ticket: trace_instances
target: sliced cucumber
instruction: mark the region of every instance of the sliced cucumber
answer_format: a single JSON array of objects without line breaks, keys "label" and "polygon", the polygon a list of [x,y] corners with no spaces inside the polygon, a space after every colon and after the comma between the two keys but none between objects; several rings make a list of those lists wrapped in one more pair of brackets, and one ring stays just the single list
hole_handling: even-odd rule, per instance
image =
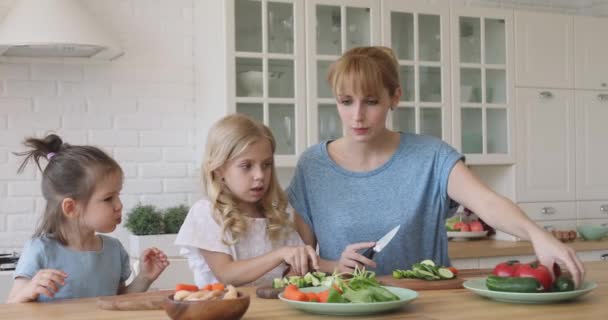
[{"label": "sliced cucumber", "polygon": [[454,278],[454,275],[452,271],[446,268],[439,268],[438,271],[439,276],[443,279],[450,279]]},{"label": "sliced cucumber", "polygon": [[432,260],[428,259],[421,261],[420,264],[432,266],[433,266],[434,268],[435,264]]}]

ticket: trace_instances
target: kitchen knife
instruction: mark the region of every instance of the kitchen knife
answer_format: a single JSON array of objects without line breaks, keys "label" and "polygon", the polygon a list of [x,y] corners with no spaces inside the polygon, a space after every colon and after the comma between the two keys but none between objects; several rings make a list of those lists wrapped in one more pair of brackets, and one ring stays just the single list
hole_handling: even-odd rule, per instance
[{"label": "kitchen knife", "polygon": [[389,243],[396,234],[400,228],[400,224],[398,226],[394,228],[377,241],[375,246],[371,248],[366,249],[362,254],[364,256],[369,259],[373,259],[375,253],[382,251],[385,246]]}]

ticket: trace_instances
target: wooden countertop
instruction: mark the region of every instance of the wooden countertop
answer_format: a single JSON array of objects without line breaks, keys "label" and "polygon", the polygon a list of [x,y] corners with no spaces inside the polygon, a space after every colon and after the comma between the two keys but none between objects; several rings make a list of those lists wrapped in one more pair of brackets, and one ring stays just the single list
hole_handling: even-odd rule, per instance
[{"label": "wooden countertop", "polygon": [[[512,241],[490,240],[472,240],[468,241],[449,241],[448,246],[449,255],[451,259],[474,258],[509,256],[524,255],[533,255],[534,253],[531,243],[527,241]],[[578,251],[608,250],[608,238],[601,241],[586,241],[578,239],[573,242],[565,243]]]},{"label": "wooden countertop", "polygon": [[[365,319],[441,319],[486,320],[490,317],[494,320],[509,319],[561,320],[582,319],[606,319],[606,301],[608,301],[608,262],[586,262],[587,279],[597,282],[599,286],[592,292],[574,301],[556,304],[530,305],[502,303],[480,297],[464,289],[419,291],[420,297],[405,307],[395,312],[365,317]],[[88,299],[76,299],[59,303],[0,304],[0,318],[27,320],[34,319],[138,319],[168,319],[164,311],[110,311],[97,309],[95,297]],[[253,288],[240,288],[253,295],[249,309],[242,319],[246,320],[267,319],[290,319],[297,320],[318,319],[322,316],[302,312],[291,308],[279,300],[266,300],[255,297]],[[354,317],[321,317],[325,319],[342,319]]]}]

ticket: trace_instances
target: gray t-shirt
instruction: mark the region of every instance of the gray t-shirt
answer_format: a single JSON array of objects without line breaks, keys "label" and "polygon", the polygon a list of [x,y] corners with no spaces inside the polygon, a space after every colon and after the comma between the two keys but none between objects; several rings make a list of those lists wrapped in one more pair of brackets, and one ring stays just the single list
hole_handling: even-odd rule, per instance
[{"label": "gray t-shirt", "polygon": [[359,242],[376,241],[394,227],[401,224],[400,230],[383,251],[375,255],[374,260],[377,264],[376,272],[381,275],[389,274],[395,269],[409,269],[411,265],[424,259],[431,259],[440,265],[449,265],[445,219],[456,210],[457,204],[448,197],[447,190],[448,177],[455,164],[464,157],[446,143],[434,137],[401,133],[399,147],[388,161],[377,169],[367,172],[351,172],[337,165],[329,156],[327,149],[328,141],[313,146],[303,153],[298,162],[293,180],[287,190],[290,202],[315,234],[319,245],[319,254],[323,259],[338,260],[347,245]]},{"label": "gray t-shirt", "polygon": [[98,251],[76,251],[62,245],[54,239],[43,237],[31,239],[25,246],[19,260],[13,278],[22,277],[32,279],[40,269],[55,269],[63,271],[68,275],[63,286],[58,290],[53,298],[43,295],[39,296],[38,301],[43,302],[71,298],[77,298],[116,295],[120,283],[126,281],[131,273],[128,254],[118,239],[99,234],[102,240],[102,249]]}]

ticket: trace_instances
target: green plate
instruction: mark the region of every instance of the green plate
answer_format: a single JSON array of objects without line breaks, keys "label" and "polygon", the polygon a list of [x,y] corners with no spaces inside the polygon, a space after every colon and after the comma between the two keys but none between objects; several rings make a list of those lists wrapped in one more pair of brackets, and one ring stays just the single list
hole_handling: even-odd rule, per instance
[{"label": "green plate", "polygon": [[[283,301],[293,308],[312,313],[327,315],[365,315],[385,312],[400,308],[418,297],[418,292],[403,288],[385,286],[383,287],[398,296],[401,300],[385,302],[363,303],[329,303],[303,302],[290,300],[283,298],[283,293],[279,294],[279,299]],[[299,291],[306,292],[320,292],[328,289],[325,287],[312,287],[310,288],[303,288]]]},{"label": "green plate", "polygon": [[574,299],[588,293],[597,287],[597,283],[585,281],[579,289],[573,291],[563,292],[518,293],[494,291],[489,290],[485,284],[486,280],[485,278],[466,280],[463,284],[465,288],[477,294],[497,301],[513,303],[538,304],[552,303]]}]

